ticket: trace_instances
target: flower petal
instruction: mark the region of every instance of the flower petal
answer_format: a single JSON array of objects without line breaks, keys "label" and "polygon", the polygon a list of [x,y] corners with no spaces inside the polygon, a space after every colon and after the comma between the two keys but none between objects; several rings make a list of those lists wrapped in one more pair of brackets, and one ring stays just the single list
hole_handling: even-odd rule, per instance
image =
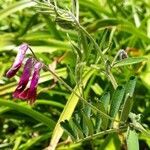
[{"label": "flower petal", "polygon": [[30,83],[30,87],[18,94],[17,92],[17,98],[24,99],[22,100],[27,100],[30,104],[34,103],[34,102],[36,99],[37,94],[36,96],[38,82],[40,77],[40,71],[43,65],[41,62],[37,62],[34,66],[34,72]]},{"label": "flower petal", "polygon": [[35,59],[33,58],[29,58],[26,62],[26,64],[25,64],[23,72],[18,85],[14,93],[13,94],[14,99],[15,98],[19,98],[19,94],[25,89],[27,84],[28,84],[29,78],[30,78],[34,63],[35,63]]},{"label": "flower petal", "polygon": [[28,93],[28,98],[30,102],[31,105],[35,100],[36,98],[36,94],[38,83],[40,76],[40,71],[43,65],[41,62],[37,62],[34,67],[34,71],[31,82],[30,87]]},{"label": "flower petal", "polygon": [[22,64],[22,62],[25,56],[27,50],[29,46],[27,45],[29,44],[24,43],[20,45],[19,48],[17,55],[14,62],[12,66],[8,71],[6,74],[6,77],[10,78],[14,76],[21,66]]},{"label": "flower petal", "polygon": [[28,98],[28,94],[29,88],[23,91],[24,92],[19,93],[17,98],[24,100],[27,100]]}]

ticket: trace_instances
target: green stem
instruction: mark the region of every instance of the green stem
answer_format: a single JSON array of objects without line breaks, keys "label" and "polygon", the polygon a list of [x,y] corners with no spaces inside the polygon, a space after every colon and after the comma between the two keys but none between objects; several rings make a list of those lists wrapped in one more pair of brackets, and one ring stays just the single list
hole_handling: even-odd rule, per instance
[{"label": "green stem", "polygon": [[123,132],[127,130],[127,127],[121,127],[118,129],[111,129],[100,132],[97,133],[86,137],[85,138],[78,141],[76,142],[78,143],[88,140],[100,137],[106,134],[116,133],[121,132]]},{"label": "green stem", "polygon": [[[70,12],[65,11],[65,13],[71,17],[74,22],[83,33],[92,41],[95,47],[98,51],[102,60],[103,65],[106,66],[106,60],[103,53],[100,48],[99,46],[93,38],[84,28],[84,27],[81,26],[78,19]],[[109,78],[114,88],[114,89],[118,86],[116,81],[114,77],[113,76],[113,75],[110,71],[105,73],[109,74],[107,75]],[[61,9],[52,4],[46,5],[46,4],[44,5],[51,7],[55,10],[56,8],[56,10],[61,12],[62,11],[64,10],[62,9]],[[40,4],[40,3],[35,0],[36,2]],[[43,4],[45,3],[41,3],[42,4]],[[77,0],[76,2],[78,2]]]},{"label": "green stem", "polygon": [[[121,122],[120,121],[113,118],[108,115],[102,111],[100,110],[96,107],[89,103],[81,96],[74,91],[63,79],[58,76],[56,75],[58,74],[56,74],[50,69],[49,68],[47,65],[43,64],[45,69],[47,70],[55,77],[70,91],[74,93],[78,98],[79,96],[79,100],[83,101],[86,105],[90,106],[91,108],[99,113],[103,116],[109,119],[110,120],[117,122]],[[118,87],[117,86],[115,80],[111,74],[110,73],[111,77],[110,80],[115,87],[114,88]],[[30,50],[37,61],[39,61],[32,49],[30,47]],[[114,81],[112,81],[113,78]]]},{"label": "green stem", "polygon": [[[76,22],[81,30],[82,30],[93,43],[95,47],[98,51],[101,57],[103,65],[106,66],[106,60],[103,53],[99,47],[98,45],[90,34],[76,21]],[[110,70],[106,72],[108,77],[109,77],[110,80],[115,90],[118,85],[113,75]]]},{"label": "green stem", "polygon": [[[114,121],[118,122],[120,121],[116,120],[105,113],[101,111],[94,106],[89,103],[82,97],[78,94],[64,81],[51,70],[50,70],[48,66],[44,65],[45,68],[54,76],[70,91],[74,93],[75,95],[79,97],[79,99],[83,101],[83,102],[89,106],[94,110],[95,110],[105,117],[109,119]],[[103,65],[106,66],[105,63],[105,59],[104,55],[101,50],[99,46],[90,34],[81,26],[79,22],[74,15],[70,12],[68,12],[68,16],[69,14],[70,16],[74,21],[81,31],[83,31],[84,34],[85,32],[85,34],[93,43],[95,47],[98,51],[101,57]],[[116,82],[114,77],[113,76],[110,72],[106,72],[109,73],[108,76],[109,77],[111,82],[112,82],[112,84],[114,87],[115,89],[117,86],[117,82]],[[31,49],[31,51],[37,60],[38,60],[33,51]],[[51,6],[49,5],[51,7],[55,8],[57,6],[55,6],[51,4]],[[58,6],[57,9],[58,10],[59,10]]]},{"label": "green stem", "polygon": [[116,89],[118,85],[112,73],[110,72],[112,71],[109,71],[108,76],[114,88],[115,89]]},{"label": "green stem", "polygon": [[44,65],[47,70],[61,82],[67,89],[73,93],[78,97],[80,98],[78,99],[82,101],[87,105],[91,107],[91,108],[99,113],[103,116],[107,118],[116,122],[121,122],[117,120],[116,120],[105,113],[100,110],[96,107],[89,103],[82,97],[73,90],[65,81],[58,76],[51,70],[50,70],[48,66]]}]

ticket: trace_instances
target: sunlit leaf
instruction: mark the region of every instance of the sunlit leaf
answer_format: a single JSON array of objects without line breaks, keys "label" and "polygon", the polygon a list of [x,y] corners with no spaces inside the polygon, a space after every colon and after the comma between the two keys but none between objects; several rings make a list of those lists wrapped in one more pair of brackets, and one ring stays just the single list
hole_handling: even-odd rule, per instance
[{"label": "sunlit leaf", "polygon": [[138,139],[138,135],[135,130],[133,130],[129,129],[129,133],[128,133],[127,137],[126,141],[127,139],[127,146],[128,150],[139,150],[139,144]]}]

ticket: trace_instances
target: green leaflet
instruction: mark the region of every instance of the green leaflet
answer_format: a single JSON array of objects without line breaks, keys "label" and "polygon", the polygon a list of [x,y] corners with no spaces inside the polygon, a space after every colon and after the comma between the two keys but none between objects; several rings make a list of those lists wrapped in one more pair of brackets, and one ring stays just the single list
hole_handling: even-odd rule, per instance
[{"label": "green leaflet", "polygon": [[15,141],[14,145],[13,150],[17,150],[21,142],[22,138],[22,136],[18,136]]},{"label": "green leaflet", "polygon": [[128,96],[133,97],[134,90],[136,85],[137,78],[135,76],[131,76],[129,80],[126,85],[125,95],[126,94],[130,93],[128,94],[130,95]]},{"label": "green leaflet", "polygon": [[89,118],[82,110],[81,113],[83,118],[83,122],[84,124],[83,129],[84,131],[86,136],[91,135],[94,133],[94,129],[93,124],[91,118]]},{"label": "green leaflet", "polygon": [[116,90],[114,91],[111,101],[110,113],[109,113],[111,117],[114,117],[115,118],[118,112],[122,101],[124,96],[125,88],[122,86],[118,86]]},{"label": "green leaflet", "polygon": [[72,123],[73,129],[74,127],[78,135],[78,139],[83,139],[84,137],[84,135],[79,123],[77,121],[74,117],[73,119],[70,119],[71,125]]},{"label": "green leaflet", "polygon": [[108,92],[104,93],[100,100],[103,104],[106,112],[108,111],[108,107],[110,100],[110,94],[111,93]]},{"label": "green leaflet", "polygon": [[122,108],[120,120],[124,122],[125,121],[126,121],[131,110],[133,105],[133,95],[136,84],[136,82],[137,78],[133,76],[131,76],[129,81],[127,82],[125,92],[126,96],[125,94],[125,100],[123,106],[123,110]]},{"label": "green leaflet", "polygon": [[131,58],[127,58],[116,62],[115,63],[113,67],[119,67],[123,66],[130,65],[142,62],[147,60],[147,58],[143,57],[135,57]]},{"label": "green leaflet", "polygon": [[73,141],[75,141],[77,139],[77,135],[76,132],[74,132],[73,128],[71,126],[69,121],[67,120],[63,120],[65,121],[60,122],[61,127],[66,131]]},{"label": "green leaflet", "polygon": [[[108,114],[108,110],[110,101],[110,93],[108,92],[106,93],[102,96],[100,100],[101,100],[101,101],[104,106],[104,110],[105,108],[104,113],[105,111],[107,115]],[[108,118],[104,117],[102,117],[102,125],[101,125],[103,130],[106,130],[108,125],[108,120],[109,122]]]}]

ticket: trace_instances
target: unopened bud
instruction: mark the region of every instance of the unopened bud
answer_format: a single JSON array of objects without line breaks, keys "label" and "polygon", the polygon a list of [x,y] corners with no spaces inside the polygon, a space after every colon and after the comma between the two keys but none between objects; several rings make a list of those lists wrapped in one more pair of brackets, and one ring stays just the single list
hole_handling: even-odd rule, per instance
[{"label": "unopened bud", "polygon": [[119,59],[121,60],[129,57],[128,56],[128,55],[126,51],[122,49],[119,51]]}]

